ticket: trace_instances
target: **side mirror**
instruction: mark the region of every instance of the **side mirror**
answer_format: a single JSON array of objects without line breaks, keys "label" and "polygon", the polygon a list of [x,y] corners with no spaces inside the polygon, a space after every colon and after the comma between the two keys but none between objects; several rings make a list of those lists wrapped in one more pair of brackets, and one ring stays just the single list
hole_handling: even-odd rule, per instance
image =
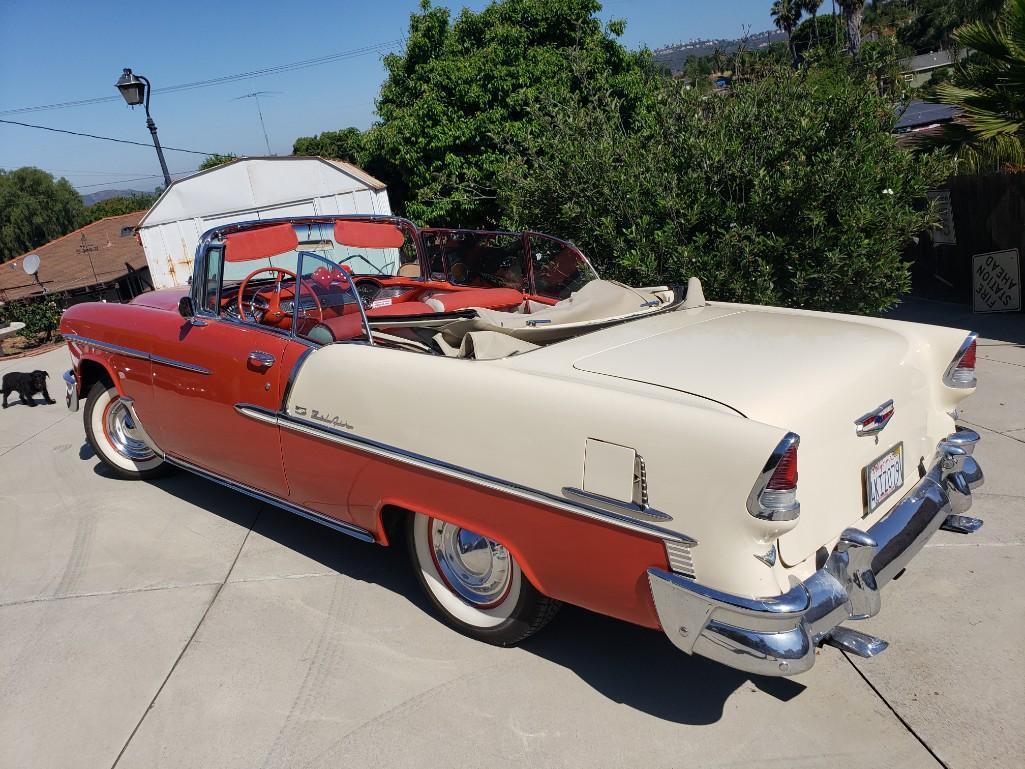
[{"label": "side mirror", "polygon": [[186,319],[192,319],[195,315],[195,309],[192,297],[190,296],[184,296],[179,300],[178,307],[179,314]]}]

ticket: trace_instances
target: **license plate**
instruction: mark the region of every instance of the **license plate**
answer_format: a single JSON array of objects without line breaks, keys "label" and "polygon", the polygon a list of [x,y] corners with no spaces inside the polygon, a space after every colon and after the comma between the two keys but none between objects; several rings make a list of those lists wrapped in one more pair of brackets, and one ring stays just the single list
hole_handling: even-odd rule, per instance
[{"label": "license plate", "polygon": [[869,515],[898,490],[902,487],[904,482],[903,443],[899,443],[868,465],[862,469],[863,486],[865,495],[865,516]]}]

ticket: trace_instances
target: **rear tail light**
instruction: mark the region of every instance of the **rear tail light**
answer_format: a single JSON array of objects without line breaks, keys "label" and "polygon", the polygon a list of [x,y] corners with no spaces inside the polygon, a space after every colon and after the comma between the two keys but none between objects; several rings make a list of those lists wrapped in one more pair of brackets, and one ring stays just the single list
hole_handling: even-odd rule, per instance
[{"label": "rear tail light", "polygon": [[797,499],[798,468],[797,455],[800,438],[796,433],[788,433],[777,446],[764,467],[749,496],[747,505],[749,513],[756,518],[774,521],[792,521],[798,518],[800,513],[800,505]]},{"label": "rear tail light", "polygon": [[977,381],[975,369],[976,363],[977,334],[971,333],[964,341],[948,367],[943,377],[944,384],[949,387],[963,389],[976,387]]}]

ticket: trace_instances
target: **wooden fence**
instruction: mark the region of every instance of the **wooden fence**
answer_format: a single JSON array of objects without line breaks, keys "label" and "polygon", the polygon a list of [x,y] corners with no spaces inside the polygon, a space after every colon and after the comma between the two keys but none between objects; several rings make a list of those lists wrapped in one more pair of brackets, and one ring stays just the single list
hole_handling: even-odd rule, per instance
[{"label": "wooden fence", "polygon": [[957,177],[950,180],[943,192],[949,193],[951,227],[945,232],[923,237],[918,245],[909,250],[908,257],[914,261],[913,273],[915,293],[965,304],[972,303],[972,256],[979,254],[1017,248],[1021,259],[1025,260],[1025,173]]}]

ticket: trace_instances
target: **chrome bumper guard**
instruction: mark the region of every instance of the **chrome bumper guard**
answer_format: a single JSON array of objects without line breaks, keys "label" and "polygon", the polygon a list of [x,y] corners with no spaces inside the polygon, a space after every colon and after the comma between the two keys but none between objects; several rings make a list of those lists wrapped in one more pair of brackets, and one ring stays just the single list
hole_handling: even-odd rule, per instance
[{"label": "chrome bumper guard", "polygon": [[66,404],[69,411],[73,412],[77,412],[79,407],[79,400],[77,380],[73,369],[64,372],[62,377],[66,386]]},{"label": "chrome bumper guard", "polygon": [[690,654],[698,654],[747,672],[764,675],[793,675],[809,670],[814,664],[816,647],[827,642],[843,621],[869,618],[880,612],[880,588],[900,573],[950,515],[964,514],[972,504],[971,492],[983,484],[984,476],[972,453],[980,435],[966,429],[952,434],[938,445],[939,458],[918,483],[885,517],[866,531],[847,528],[822,568],[809,578],[781,596],[754,599],[723,593],[661,568],[648,568],[649,584],[662,628],[677,647]]}]

